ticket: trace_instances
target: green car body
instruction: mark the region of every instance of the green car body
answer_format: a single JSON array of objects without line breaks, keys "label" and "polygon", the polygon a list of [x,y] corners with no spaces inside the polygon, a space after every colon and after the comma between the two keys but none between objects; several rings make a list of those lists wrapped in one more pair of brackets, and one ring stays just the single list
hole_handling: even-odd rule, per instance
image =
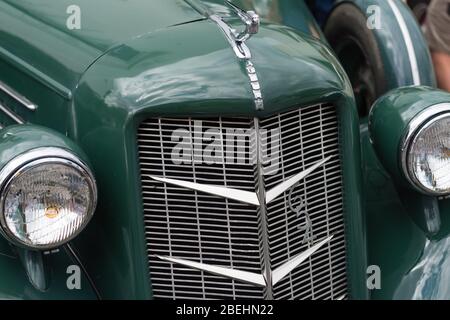
[{"label": "green car body", "polygon": [[[0,90],[0,100],[16,118],[0,111],[0,164],[4,165],[12,156],[33,148],[48,146],[60,146],[74,150],[88,161],[95,175],[99,192],[96,212],[88,226],[72,243],[92,280],[83,277],[81,290],[69,290],[66,284],[68,266],[78,263],[64,250],[43,255],[44,262],[39,263],[0,238],[0,298],[23,299],[96,299],[96,290],[103,299],[152,299],[152,293],[146,246],[136,133],[142,121],[152,117],[264,117],[299,106],[330,102],[336,106],[340,127],[340,143],[343,171],[347,253],[348,297],[353,299],[450,298],[450,293],[444,284],[450,268],[447,254],[450,207],[446,200],[439,200],[441,223],[440,233],[430,235],[420,218],[437,199],[422,196],[397,182],[381,163],[370,141],[367,119],[359,119],[351,85],[346,74],[303,1],[286,0],[272,1],[234,1],[248,10],[253,7],[262,16],[260,31],[247,41],[264,96],[264,110],[256,110],[245,66],[236,56],[219,28],[208,16],[208,10],[231,15],[229,8],[220,1],[136,0],[131,2],[102,0],[20,1],[0,0],[0,81],[36,105],[36,110],[26,109]],[[389,72],[388,89],[417,84],[409,68],[400,58],[406,50],[398,34],[380,31],[377,35]],[[435,86],[429,55],[417,27],[412,27],[420,70],[420,85]],[[434,103],[449,101],[449,96],[434,89],[422,89],[409,93],[409,99],[423,102],[419,108],[424,108]],[[67,8],[74,3],[82,9],[81,30],[67,29]],[[382,271],[381,288],[369,290],[366,283],[368,265],[378,265]],[[386,118],[384,133],[388,136],[401,126]],[[353,1],[362,11],[377,1]],[[241,20],[235,19],[231,23],[239,29]],[[47,284],[39,289],[39,278]],[[409,109],[409,100],[400,107]],[[393,145],[387,152],[396,152]],[[407,20],[409,27],[416,22]],[[390,104],[383,99],[380,104]]]}]

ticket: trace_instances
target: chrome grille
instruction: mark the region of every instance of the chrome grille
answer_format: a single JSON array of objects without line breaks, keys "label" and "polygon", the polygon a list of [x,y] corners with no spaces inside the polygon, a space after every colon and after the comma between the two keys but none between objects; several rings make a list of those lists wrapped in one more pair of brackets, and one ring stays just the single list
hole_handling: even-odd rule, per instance
[{"label": "chrome grille", "polygon": [[[227,199],[152,180],[149,176],[158,176],[186,181],[223,186],[254,192],[258,188],[254,161],[246,162],[241,159],[231,158],[224,147],[228,141],[227,129],[253,129],[255,124],[253,119],[219,117],[206,119],[178,118],[154,118],[146,120],[140,125],[138,132],[139,157],[141,170],[145,227],[152,289],[155,298],[176,299],[238,299],[267,297],[263,288],[160,260],[155,255],[169,256],[202,263],[257,273],[261,273],[263,256],[261,241],[263,237],[268,237],[270,260],[272,270],[308,248],[309,244],[303,241],[304,232],[298,228],[305,223],[305,216],[293,213],[288,204],[289,191],[267,205],[267,219],[268,235],[262,234],[258,208]],[[305,107],[258,120],[261,129],[277,129],[280,133],[278,159],[268,152],[263,158],[265,188],[269,189],[328,156],[334,156],[326,164],[313,172],[292,189],[291,199],[304,200],[312,224],[312,233],[316,240],[333,234],[334,238],[273,287],[273,297],[277,299],[337,299],[346,294],[346,258],[343,215],[342,177],[339,153],[338,120],[334,106],[325,104]],[[199,152],[206,147],[195,135],[199,132],[208,132],[211,128],[221,133],[214,163],[207,164],[199,158]],[[174,163],[171,152],[180,144],[191,148],[190,160],[185,163]],[[254,142],[250,139],[240,150],[245,159],[255,159]],[[186,131],[188,139],[172,141],[174,130]],[[265,146],[275,140],[262,137],[260,145]],[[274,159],[280,160],[274,165]]]}]

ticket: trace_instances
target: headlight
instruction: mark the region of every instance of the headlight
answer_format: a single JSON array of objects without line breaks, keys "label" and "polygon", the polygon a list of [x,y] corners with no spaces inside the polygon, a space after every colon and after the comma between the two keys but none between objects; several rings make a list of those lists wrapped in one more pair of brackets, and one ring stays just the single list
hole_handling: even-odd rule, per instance
[{"label": "headlight", "polygon": [[448,112],[449,104],[440,104],[429,108],[412,119],[403,142],[401,151],[403,171],[405,175],[418,190],[427,194],[441,195],[450,194],[450,113]]},{"label": "headlight", "polygon": [[0,204],[1,212],[0,217],[1,231],[9,240],[26,247],[45,250],[57,247],[72,239],[86,226],[93,214],[96,205],[97,195],[95,180],[89,168],[76,156],[67,150],[59,148],[38,148],[25,153],[13,159],[0,171]]}]

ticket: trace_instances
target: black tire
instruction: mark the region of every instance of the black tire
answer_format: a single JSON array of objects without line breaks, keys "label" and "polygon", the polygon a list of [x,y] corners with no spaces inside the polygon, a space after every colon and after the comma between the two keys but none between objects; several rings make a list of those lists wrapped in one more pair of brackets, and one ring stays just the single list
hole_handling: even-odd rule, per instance
[{"label": "black tire", "polygon": [[353,87],[360,117],[364,117],[368,115],[371,106],[376,99],[387,91],[386,80],[386,75],[383,66],[383,62],[378,45],[372,30],[367,27],[367,19],[365,15],[359,8],[352,4],[348,3],[343,3],[335,8],[330,15],[326,23],[324,31],[325,35],[331,46],[334,50],[349,77]]}]

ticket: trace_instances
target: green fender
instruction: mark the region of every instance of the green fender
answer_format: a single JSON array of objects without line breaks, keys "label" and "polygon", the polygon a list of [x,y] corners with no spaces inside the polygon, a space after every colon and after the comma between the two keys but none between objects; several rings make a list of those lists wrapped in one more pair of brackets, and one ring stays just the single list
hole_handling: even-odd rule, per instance
[{"label": "green fender", "polygon": [[372,29],[383,61],[386,77],[386,90],[412,85],[420,85],[436,87],[436,81],[433,67],[427,44],[423,36],[422,32],[411,11],[401,0],[388,0],[384,1],[374,0],[338,0],[336,6],[345,3],[352,3],[356,6],[369,18],[373,19],[375,14],[379,14],[380,20],[380,29],[376,28]]}]

